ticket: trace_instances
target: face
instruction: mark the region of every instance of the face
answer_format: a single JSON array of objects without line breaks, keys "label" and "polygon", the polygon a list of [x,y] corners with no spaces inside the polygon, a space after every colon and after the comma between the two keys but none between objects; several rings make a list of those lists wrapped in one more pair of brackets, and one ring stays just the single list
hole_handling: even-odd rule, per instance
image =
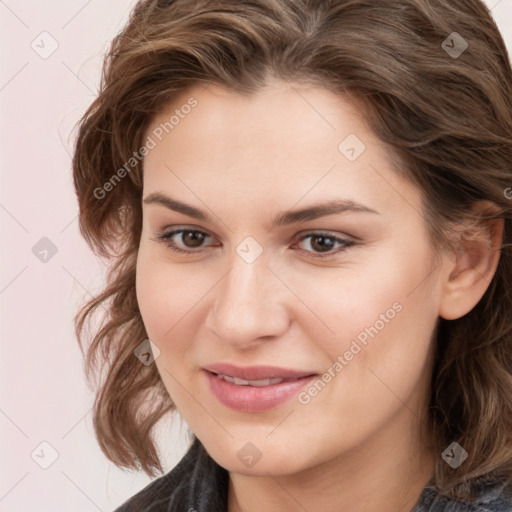
[{"label": "face", "polygon": [[146,134],[153,141],[144,161],[143,227],[137,264],[137,297],[147,334],[160,351],[155,364],[178,411],[215,460],[230,471],[247,474],[292,474],[342,458],[376,449],[384,440],[391,445],[411,436],[416,419],[425,407],[431,368],[432,340],[439,312],[440,272],[428,239],[419,190],[396,174],[388,150],[367,127],[355,102],[314,87],[272,82],[264,91],[247,98],[214,85],[189,89],[153,120]]}]

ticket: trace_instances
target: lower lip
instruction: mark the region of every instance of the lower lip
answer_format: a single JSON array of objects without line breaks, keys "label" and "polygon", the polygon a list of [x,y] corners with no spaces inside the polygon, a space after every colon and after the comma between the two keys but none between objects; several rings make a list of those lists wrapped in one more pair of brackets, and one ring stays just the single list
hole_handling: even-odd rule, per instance
[{"label": "lower lip", "polygon": [[291,381],[287,381],[277,384],[262,387],[237,385],[229,382],[207,371],[204,371],[208,380],[210,389],[220,402],[226,406],[239,411],[246,412],[260,412],[274,408],[286,402],[314,379],[316,375],[305,377]]}]

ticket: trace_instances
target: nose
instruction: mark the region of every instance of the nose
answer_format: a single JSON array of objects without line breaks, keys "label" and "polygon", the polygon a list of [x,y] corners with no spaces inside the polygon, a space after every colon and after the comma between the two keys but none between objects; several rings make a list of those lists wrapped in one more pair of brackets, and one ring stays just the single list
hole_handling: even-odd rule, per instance
[{"label": "nose", "polygon": [[290,317],[285,302],[290,299],[291,293],[267,266],[267,261],[263,254],[252,263],[248,263],[234,251],[234,255],[230,261],[231,269],[218,285],[210,292],[214,294],[212,304],[206,317],[205,326],[220,341],[239,349],[251,348],[255,343],[277,338],[285,333],[290,323]]}]

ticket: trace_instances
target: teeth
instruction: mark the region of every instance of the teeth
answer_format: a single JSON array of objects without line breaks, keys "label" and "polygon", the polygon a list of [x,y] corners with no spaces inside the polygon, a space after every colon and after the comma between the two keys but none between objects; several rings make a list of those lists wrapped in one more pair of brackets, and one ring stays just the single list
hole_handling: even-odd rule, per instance
[{"label": "teeth", "polygon": [[274,378],[272,379],[267,379],[261,380],[249,381],[250,385],[258,387],[259,386],[265,386],[272,385],[280,383],[284,381],[284,379],[280,378]]},{"label": "teeth", "polygon": [[278,384],[285,380],[282,378],[276,378],[257,380],[247,380],[235,377],[233,377],[221,374],[217,374],[219,378],[221,378],[227,381],[236,385],[251,386],[260,387]]}]

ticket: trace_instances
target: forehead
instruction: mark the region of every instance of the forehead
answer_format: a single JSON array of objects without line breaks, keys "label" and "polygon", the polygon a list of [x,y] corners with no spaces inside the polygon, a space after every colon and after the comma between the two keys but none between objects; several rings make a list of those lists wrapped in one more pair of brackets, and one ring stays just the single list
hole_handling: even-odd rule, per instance
[{"label": "forehead", "polygon": [[155,139],[156,145],[144,159],[144,185],[148,192],[176,190],[197,202],[197,197],[213,197],[220,205],[228,200],[233,205],[243,197],[266,207],[278,201],[280,207],[291,207],[302,198],[316,200],[327,195],[331,198],[348,197],[361,202],[379,203],[384,210],[409,194],[412,202],[419,201],[418,192],[394,172],[390,151],[369,128],[357,101],[314,86],[276,82],[271,82],[268,87],[250,96],[244,96],[215,84],[194,86],[172,99],[152,121],[145,136]]},{"label": "forehead", "polygon": [[306,149],[310,150],[321,143],[325,146],[332,144],[337,149],[337,139],[348,127],[366,137],[368,129],[360,107],[355,98],[346,98],[314,86],[303,84],[295,84],[274,80],[263,89],[250,95],[243,95],[216,84],[202,85],[195,85],[171,100],[152,121],[151,130],[170,121],[173,113],[176,114],[165,132],[172,132],[176,142],[180,137],[180,132],[187,132],[192,123],[196,139],[206,143],[215,138],[216,145],[243,146],[248,149],[256,145],[270,147],[280,144],[293,148],[295,153],[303,148],[303,143],[308,142]]}]

